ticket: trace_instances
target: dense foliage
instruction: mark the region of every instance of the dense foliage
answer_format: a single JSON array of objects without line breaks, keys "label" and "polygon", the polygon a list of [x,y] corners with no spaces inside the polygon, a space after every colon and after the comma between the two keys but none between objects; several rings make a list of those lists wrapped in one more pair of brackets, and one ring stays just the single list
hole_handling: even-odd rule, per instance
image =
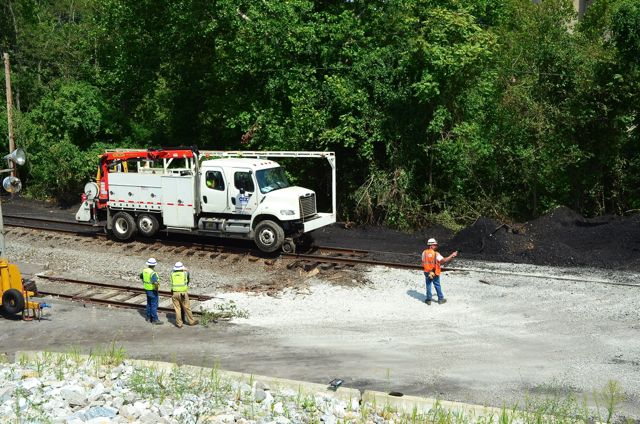
[{"label": "dense foliage", "polygon": [[[136,147],[186,145],[220,149],[331,150],[338,152],[341,217],[404,227],[435,220],[449,223],[485,215],[527,219],[562,203],[586,214],[623,213],[640,208],[640,4],[635,0],[596,0],[579,21],[569,0],[464,0],[324,0],[236,0],[159,2],[150,0],[3,0],[0,27],[2,49],[11,53],[16,108],[17,142],[28,150],[31,162],[26,176],[29,193],[39,197],[75,198],[94,170],[96,153],[106,146]],[[321,192],[326,185],[325,171],[305,165],[297,170],[316,181]],[[3,115],[0,130],[6,135],[6,120]]]}]

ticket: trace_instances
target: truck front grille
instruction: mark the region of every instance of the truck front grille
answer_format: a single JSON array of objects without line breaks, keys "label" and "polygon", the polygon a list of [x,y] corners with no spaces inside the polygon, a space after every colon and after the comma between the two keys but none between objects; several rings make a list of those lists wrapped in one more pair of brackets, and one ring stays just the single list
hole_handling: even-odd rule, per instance
[{"label": "truck front grille", "polygon": [[302,218],[311,216],[317,213],[316,207],[316,203],[315,194],[312,194],[308,196],[300,196],[300,206],[301,214]]}]

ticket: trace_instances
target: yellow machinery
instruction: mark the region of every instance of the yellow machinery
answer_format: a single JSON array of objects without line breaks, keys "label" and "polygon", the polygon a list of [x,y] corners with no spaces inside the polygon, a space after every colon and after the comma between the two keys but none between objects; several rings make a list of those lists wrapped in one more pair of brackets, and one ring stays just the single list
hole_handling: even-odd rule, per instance
[{"label": "yellow machinery", "polygon": [[8,262],[6,259],[0,258],[0,272],[1,306],[5,313],[11,315],[22,314],[23,319],[32,319],[35,317],[40,318],[41,310],[41,304],[36,302],[30,301],[30,298],[35,295],[35,284],[32,282],[25,283],[17,266]]}]

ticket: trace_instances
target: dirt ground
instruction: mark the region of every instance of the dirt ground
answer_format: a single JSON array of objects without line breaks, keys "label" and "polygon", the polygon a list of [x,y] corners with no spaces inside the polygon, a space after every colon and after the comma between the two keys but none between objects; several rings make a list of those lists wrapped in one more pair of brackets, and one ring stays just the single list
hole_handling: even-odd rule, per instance
[{"label": "dirt ground", "polygon": [[[88,350],[114,341],[123,345],[131,356],[206,365],[219,364],[222,368],[322,383],[337,377],[345,379],[345,386],[406,393],[496,406],[511,405],[529,396],[574,394],[590,396],[612,379],[618,382],[627,396],[619,411],[626,416],[640,418],[640,275],[637,268],[638,222],[631,218],[598,221],[585,220],[562,209],[536,222],[514,228],[484,219],[455,236],[441,229],[408,235],[388,230],[331,228],[317,234],[318,243],[391,251],[400,257],[420,255],[426,235],[440,237],[445,252],[454,247],[463,249],[456,266],[483,270],[447,273],[442,280],[448,304],[425,306],[423,276],[418,272],[381,268],[370,268],[312,273],[287,268],[284,261],[269,265],[265,259],[245,256],[211,257],[205,252],[192,252],[160,243],[99,243],[84,238],[13,228],[7,235],[8,257],[19,262],[24,273],[43,272],[125,284],[138,284],[136,275],[149,255],[158,258],[160,276],[166,278],[174,261],[185,261],[194,276],[192,291],[218,297],[211,303],[232,301],[249,316],[204,327],[178,329],[171,325],[172,315],[162,317],[170,323],[157,327],[146,324],[139,312],[82,305],[55,299],[45,300],[53,305],[44,321],[28,323],[1,318],[0,347],[5,352],[28,349],[67,350],[75,346]],[[569,267],[487,262],[477,257],[516,257],[519,263],[547,258],[550,264],[564,262],[567,250],[575,256]],[[527,257],[531,244],[546,246],[544,251]],[[614,238],[590,244],[598,231]],[[540,235],[543,228],[557,228],[556,236]],[[593,281],[612,281],[632,286],[610,286]],[[625,257],[636,265],[621,266]],[[579,265],[588,259],[597,267]],[[579,281],[558,280],[554,277],[575,278]],[[22,206],[23,214],[36,211]],[[552,241],[569,232],[573,236]],[[506,270],[524,275],[505,275]]]}]

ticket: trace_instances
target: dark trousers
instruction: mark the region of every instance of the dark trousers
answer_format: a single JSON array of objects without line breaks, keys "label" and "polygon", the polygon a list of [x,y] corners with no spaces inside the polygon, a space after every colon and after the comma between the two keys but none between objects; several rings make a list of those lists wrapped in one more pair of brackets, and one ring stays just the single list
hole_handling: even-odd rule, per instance
[{"label": "dark trousers", "polygon": [[159,320],[157,313],[158,304],[159,302],[159,298],[158,291],[154,290],[146,290],[147,299],[146,312],[146,317],[152,322]]}]

